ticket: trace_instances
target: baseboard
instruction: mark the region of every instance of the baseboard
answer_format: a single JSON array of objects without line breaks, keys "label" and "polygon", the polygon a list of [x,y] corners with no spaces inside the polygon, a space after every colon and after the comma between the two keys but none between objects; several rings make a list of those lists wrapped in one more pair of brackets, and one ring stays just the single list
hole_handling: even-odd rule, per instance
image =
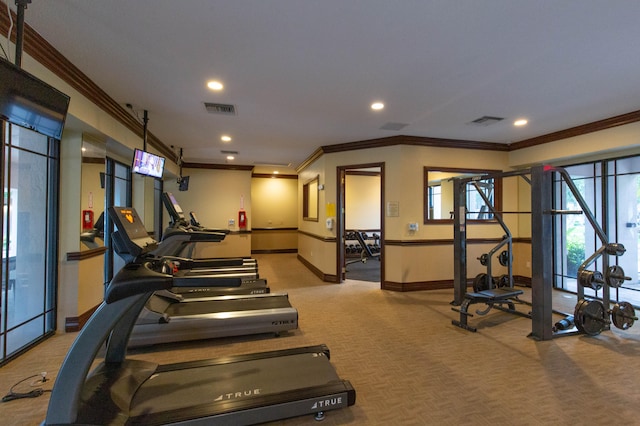
[{"label": "baseboard", "polygon": [[[381,286],[382,289],[386,290],[403,292],[448,289],[454,289],[454,280],[440,280],[438,281],[428,281],[404,283],[389,281],[384,281]],[[531,287],[531,278],[529,277],[514,275],[514,284],[526,287]],[[467,287],[473,287],[473,279],[467,281]]]},{"label": "baseboard", "polygon": [[319,278],[326,282],[331,282],[338,283],[339,281],[336,275],[325,274],[320,270],[301,256],[298,253],[297,259]]},{"label": "baseboard", "polygon": [[100,306],[97,305],[77,317],[65,317],[65,332],[76,332],[81,330],[91,316],[96,310]]},{"label": "baseboard", "polygon": [[298,252],[297,248],[293,248],[295,249],[279,249],[259,250],[251,250],[252,255],[253,254],[273,254],[292,253],[296,253]]}]

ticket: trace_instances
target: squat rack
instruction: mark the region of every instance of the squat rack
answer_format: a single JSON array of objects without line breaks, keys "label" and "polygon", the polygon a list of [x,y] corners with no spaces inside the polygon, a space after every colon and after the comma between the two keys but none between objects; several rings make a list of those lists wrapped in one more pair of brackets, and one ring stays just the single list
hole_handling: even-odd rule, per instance
[{"label": "squat rack", "polygon": [[[539,340],[551,340],[554,336],[552,300],[553,286],[553,227],[552,216],[558,214],[584,214],[604,246],[580,266],[582,270],[603,254],[619,255],[622,253],[614,253],[619,245],[608,243],[607,235],[600,226],[566,170],[562,168],[545,165],[541,165],[517,171],[487,174],[480,177],[457,179],[454,188],[454,297],[453,304],[459,306],[465,297],[467,287],[466,198],[466,183],[475,180],[520,176],[531,184],[531,263],[532,271],[531,294],[531,308],[532,330],[530,337]],[[552,209],[552,180],[553,172],[557,172],[571,191],[582,210],[578,211]],[[604,285],[602,295],[603,306],[608,307],[610,302],[609,287]],[[609,270],[608,256],[602,256],[603,270]],[[578,300],[584,299],[584,289],[578,284]],[[498,211],[493,214],[500,224],[504,225]]]}]

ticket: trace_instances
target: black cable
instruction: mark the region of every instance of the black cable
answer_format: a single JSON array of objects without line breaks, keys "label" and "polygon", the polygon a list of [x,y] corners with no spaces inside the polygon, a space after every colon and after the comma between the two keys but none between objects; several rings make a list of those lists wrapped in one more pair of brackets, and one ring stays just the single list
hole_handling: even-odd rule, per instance
[{"label": "black cable", "polygon": [[47,392],[51,392],[51,390],[45,390],[41,388],[36,388],[31,391],[27,392],[15,392],[14,389],[19,385],[29,380],[38,377],[42,379],[32,382],[32,386],[38,383],[42,383],[47,382],[46,373],[42,373],[33,375],[21,380],[13,385],[10,389],[8,394],[3,397],[1,401],[6,402],[12,401],[17,399],[28,398],[33,398],[38,397]]}]

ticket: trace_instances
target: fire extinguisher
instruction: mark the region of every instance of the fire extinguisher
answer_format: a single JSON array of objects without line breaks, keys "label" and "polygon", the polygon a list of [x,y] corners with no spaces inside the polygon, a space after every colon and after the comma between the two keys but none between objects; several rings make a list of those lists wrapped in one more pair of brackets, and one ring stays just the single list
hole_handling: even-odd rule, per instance
[{"label": "fire extinguisher", "polygon": [[93,219],[93,211],[91,210],[83,210],[82,213],[82,227],[83,231],[87,231],[93,229],[94,224]]},{"label": "fire extinguisher", "polygon": [[239,209],[238,216],[238,225],[240,230],[246,230],[247,228],[247,217],[246,213],[244,209],[244,203],[243,196],[241,196],[240,211]]}]

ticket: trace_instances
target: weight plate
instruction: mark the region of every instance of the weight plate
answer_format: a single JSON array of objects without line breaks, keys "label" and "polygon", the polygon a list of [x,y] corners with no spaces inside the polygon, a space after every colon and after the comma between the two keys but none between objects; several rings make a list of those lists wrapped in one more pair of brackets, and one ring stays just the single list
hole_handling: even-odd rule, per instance
[{"label": "weight plate", "polygon": [[478,259],[480,260],[481,265],[486,266],[488,262],[489,258],[488,254],[484,253],[486,254],[482,254]]},{"label": "weight plate", "polygon": [[501,252],[498,258],[499,262],[502,266],[507,266],[511,263],[512,259],[512,257],[509,253],[509,252],[505,250]]},{"label": "weight plate", "polygon": [[505,274],[502,274],[497,280],[497,287],[510,287],[510,282],[509,275]]},{"label": "weight plate", "polygon": [[578,281],[580,285],[586,288],[591,288],[597,291],[601,289],[604,282],[604,278],[602,274],[598,271],[583,270],[579,272]]},{"label": "weight plate", "polygon": [[626,330],[632,327],[636,319],[635,314],[635,310],[631,304],[631,303],[622,301],[615,304],[612,310],[611,315],[612,321],[615,326],[620,329]]},{"label": "weight plate", "polygon": [[613,265],[608,268],[605,272],[605,279],[608,286],[616,288],[620,287],[624,282],[626,277],[623,268],[617,265]]},{"label": "weight plate", "polygon": [[475,278],[473,282],[473,288],[474,292],[479,292],[481,291],[490,289],[490,285],[487,279],[487,274],[485,273],[479,273]]},{"label": "weight plate", "polygon": [[580,332],[593,336],[597,335],[604,330],[606,324],[604,304],[597,300],[591,300],[581,299],[575,307],[574,316],[574,323]]}]

